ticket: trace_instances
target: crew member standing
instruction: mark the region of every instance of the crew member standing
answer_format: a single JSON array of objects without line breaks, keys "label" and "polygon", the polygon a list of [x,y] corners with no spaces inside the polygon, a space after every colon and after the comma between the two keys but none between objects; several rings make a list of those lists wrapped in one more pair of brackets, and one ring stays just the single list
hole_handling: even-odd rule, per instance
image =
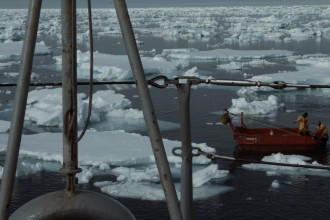
[{"label": "crew member standing", "polygon": [[308,135],[309,133],[308,129],[309,123],[308,113],[306,112],[303,114],[298,116],[298,117],[294,123],[299,122],[299,134],[302,135]]}]

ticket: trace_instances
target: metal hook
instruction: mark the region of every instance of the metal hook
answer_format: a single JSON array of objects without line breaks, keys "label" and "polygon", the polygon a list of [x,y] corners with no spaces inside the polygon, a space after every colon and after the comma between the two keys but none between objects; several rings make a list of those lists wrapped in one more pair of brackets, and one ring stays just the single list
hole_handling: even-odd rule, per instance
[{"label": "metal hook", "polygon": [[[166,88],[168,85],[168,78],[165,76],[162,75],[160,76],[155,77],[148,81],[149,84],[155,87],[160,88]],[[162,81],[162,83],[159,83],[159,81]]]}]

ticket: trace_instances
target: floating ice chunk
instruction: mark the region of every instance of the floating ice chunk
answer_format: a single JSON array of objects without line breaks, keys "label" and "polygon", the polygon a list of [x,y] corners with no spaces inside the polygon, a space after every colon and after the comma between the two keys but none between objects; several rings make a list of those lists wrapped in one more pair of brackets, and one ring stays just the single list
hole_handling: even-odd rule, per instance
[{"label": "floating ice chunk", "polygon": [[100,170],[109,170],[110,168],[109,164],[107,163],[101,163],[99,167]]},{"label": "floating ice chunk", "polygon": [[188,76],[201,77],[197,71],[197,67],[196,66],[186,71],[183,75],[184,76]]},{"label": "floating ice chunk", "polygon": [[268,60],[260,59],[254,59],[254,60],[247,62],[247,65],[251,67],[257,67],[266,66],[270,66],[275,65],[275,63],[267,61]]},{"label": "floating ice chunk", "polygon": [[[35,121],[38,125],[51,126],[62,126],[62,98],[61,94],[62,89],[60,88],[51,90],[47,89],[41,90],[34,90],[29,92],[26,111],[25,120]],[[79,100],[81,101],[82,96]]]},{"label": "floating ice chunk", "polygon": [[118,167],[113,169],[112,172],[117,175],[122,179],[124,178],[122,176],[126,177],[123,179],[126,181],[142,182],[146,181],[151,182],[158,182],[160,181],[157,168],[153,166],[152,166],[145,169],[140,169],[124,167]]},{"label": "floating ice chunk", "polygon": [[11,122],[9,121],[0,120],[0,132],[5,132],[9,131],[10,126]]},{"label": "floating ice chunk", "polygon": [[4,167],[0,166],[0,179],[2,179]]},{"label": "floating ice chunk", "polygon": [[286,57],[291,56],[295,53],[289,51],[283,50],[243,50],[221,49],[213,49],[215,50],[199,51],[186,51],[184,52],[181,50],[177,52],[174,50],[167,50],[167,52],[162,54],[168,58],[176,59],[199,60],[207,60],[230,61],[237,61],[259,59],[271,58]]},{"label": "floating ice chunk", "polygon": [[109,111],[106,115],[109,117],[111,117],[116,118],[114,117],[121,118],[127,118],[142,119],[143,117],[143,112],[140,110],[130,108],[128,109],[116,109]]},{"label": "floating ice chunk", "polygon": [[299,39],[300,38],[309,38],[317,36],[317,33],[316,32],[311,30],[305,31],[303,29],[299,28],[294,28],[289,31],[289,33],[291,36],[291,38]]},{"label": "floating ice chunk", "polygon": [[233,70],[243,70],[243,65],[245,65],[241,62],[229,62],[231,63],[226,63],[217,65],[217,69]]},{"label": "floating ice chunk", "polygon": [[17,72],[6,72],[2,74],[5,76],[10,77],[17,77],[19,73]]},{"label": "floating ice chunk", "polygon": [[[281,72],[270,74],[265,74],[254,76],[249,80],[253,81],[270,82],[279,81],[283,81],[284,78],[286,83],[299,84],[319,84],[323,85],[330,84],[330,77],[328,73],[330,66],[330,60],[329,56],[322,54],[314,54],[312,55],[307,55],[299,57],[295,56],[289,57],[289,60],[299,65],[301,67],[297,71],[287,72]],[[241,95],[252,93],[259,91],[277,91],[272,88],[263,86],[261,87],[242,87],[239,91],[238,89],[238,94]],[[285,88],[285,90],[291,90],[295,88]],[[313,74],[309,73],[313,72]]]},{"label": "floating ice chunk", "polygon": [[30,163],[24,162],[20,162],[17,167],[16,176],[26,176],[38,173],[39,172],[42,170],[42,166],[41,163],[32,164]]},{"label": "floating ice chunk", "polygon": [[[99,167],[101,164],[106,163],[112,166],[123,166],[145,164],[155,164],[155,161],[150,143],[149,137],[131,133],[127,133],[123,131],[106,131],[100,132],[87,130],[84,137],[79,143],[79,163],[82,165]],[[63,149],[62,144],[63,133],[37,133],[39,134],[23,135],[19,154],[33,157],[40,160],[62,162]],[[172,149],[175,147],[180,146],[180,141],[175,141],[166,139],[162,139],[164,144],[169,163],[176,164],[176,163],[180,164],[182,159],[180,157],[172,155]],[[192,143],[192,146],[201,149],[202,151],[214,153],[215,149],[206,145],[205,143]],[[0,133],[0,151],[4,151],[6,149],[8,134],[4,133]],[[208,164],[212,161],[206,157],[193,157],[193,164]]]},{"label": "floating ice chunk", "polygon": [[[94,95],[93,93],[93,108],[95,109],[95,113],[99,115],[100,114],[104,112],[109,112],[115,110],[123,109],[131,105],[131,102],[127,99],[126,99],[124,95],[116,93],[112,90],[105,90],[101,91],[97,91]],[[86,102],[88,101],[87,99]]]},{"label": "floating ice chunk", "polygon": [[280,185],[278,180],[274,180],[271,185],[272,188],[279,188],[280,186]]},{"label": "floating ice chunk", "polygon": [[[21,54],[22,53],[23,41],[16,42],[8,40],[3,43],[0,43],[0,59],[3,59],[11,57],[19,57]],[[33,54],[37,55],[41,55],[50,54],[50,52],[49,47],[45,46],[45,44],[42,40],[42,42],[36,43],[35,53]]]},{"label": "floating ice chunk", "polygon": [[[252,163],[250,164],[244,164],[243,167],[246,168],[254,170],[262,170],[266,171],[268,175],[278,175],[278,173],[282,174],[297,175],[311,175],[326,176],[330,176],[330,172],[328,170],[322,169],[315,169],[299,167],[285,166],[281,166],[262,164]],[[322,166],[322,165],[315,161],[314,161],[310,163],[306,162],[311,160],[311,158],[301,155],[285,155],[281,153],[275,153],[277,154],[272,154],[263,158],[262,161],[279,163],[288,164],[301,165],[318,166]]]},{"label": "floating ice chunk", "polygon": [[109,181],[106,182],[94,183],[94,186],[99,187],[101,191],[112,196],[118,197],[129,198],[138,198],[144,200],[152,200],[154,201],[161,200],[165,199],[163,190],[160,184],[149,183],[145,182],[124,182],[120,184],[119,184]]},{"label": "floating ice chunk", "polygon": [[88,183],[90,180],[94,175],[93,171],[90,169],[83,168],[82,171],[83,172],[77,173],[76,177],[78,178],[78,183],[82,184],[83,183]]},{"label": "floating ice chunk", "polygon": [[[292,34],[293,38],[299,39],[302,35],[310,37],[329,36],[328,17],[329,6],[323,5],[311,5],[289,6],[291,7],[286,6],[266,7],[213,7],[193,8],[189,7],[169,8],[145,8],[131,8],[130,17],[135,30],[141,35],[151,35],[163,38],[169,40],[182,38],[187,39],[222,37],[222,33],[227,33],[233,37],[230,38],[237,41],[239,37],[244,42],[269,39],[279,40]],[[24,35],[24,26],[27,14],[27,10],[7,10],[2,9],[0,15],[2,21],[6,24],[0,34],[0,39],[22,40]],[[105,36],[119,36],[121,33],[115,10],[107,8],[108,9],[94,9],[95,18],[93,23],[96,37]],[[42,11],[40,18],[39,34],[54,36],[59,39],[61,38],[60,29],[60,10],[56,9],[46,9]],[[82,21],[87,21],[87,12],[83,9],[78,9],[79,16],[77,28],[78,40],[84,40],[87,36],[87,25]]]},{"label": "floating ice chunk", "polygon": [[226,176],[227,174],[228,176],[229,171],[222,171],[218,170],[218,165],[216,164],[212,164],[207,167],[193,173],[193,187],[199,187],[214,178],[221,178]]},{"label": "floating ice chunk", "polygon": [[[101,191],[112,196],[118,197],[129,198],[136,198],[144,200],[157,201],[165,199],[164,192],[160,184],[144,182],[135,182],[125,181],[120,183],[108,181],[98,182],[94,183],[94,187],[99,187]],[[209,197],[230,191],[232,188],[224,186],[214,185],[209,185],[204,187],[193,188],[193,199],[205,199]],[[178,198],[180,198],[180,185],[175,183],[175,186]]]},{"label": "floating ice chunk", "polygon": [[[95,52],[94,55],[94,78],[98,80],[119,80],[132,79],[133,76],[127,55],[116,55],[106,54]],[[147,74],[174,74],[173,72],[185,68],[190,64],[185,60],[181,59],[177,59],[172,61],[167,60],[163,57],[159,56],[152,57],[140,57],[143,65],[144,71]],[[90,69],[89,53],[78,52],[78,78],[89,79],[89,67]],[[60,55],[54,58],[59,66],[62,63]]]},{"label": "floating ice chunk", "polygon": [[279,106],[277,97],[273,95],[270,95],[267,100],[257,101],[248,102],[245,98],[232,99],[232,106],[228,109],[230,113],[239,114],[244,111],[244,114],[267,114],[271,112],[272,111],[277,110]]},{"label": "floating ice chunk", "polygon": [[[48,126],[61,126],[63,122],[62,111],[62,88],[57,88],[55,89],[50,89],[34,90],[29,93],[28,98],[25,119],[35,122],[39,125]],[[142,118],[142,114],[140,110],[132,109],[124,109],[131,105],[131,103],[124,95],[115,93],[113,90],[101,90],[93,93],[93,107],[90,121],[95,122],[99,121],[103,114],[113,117]],[[77,97],[78,113],[78,123],[80,126],[87,117],[88,101],[90,99],[85,99],[85,94],[80,93]]]}]

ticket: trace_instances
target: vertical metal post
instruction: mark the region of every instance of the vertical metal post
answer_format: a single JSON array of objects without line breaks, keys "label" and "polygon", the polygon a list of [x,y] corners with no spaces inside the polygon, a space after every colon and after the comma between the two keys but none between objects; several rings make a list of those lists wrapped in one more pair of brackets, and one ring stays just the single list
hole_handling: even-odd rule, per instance
[{"label": "vertical metal post", "polygon": [[77,75],[76,52],[76,0],[62,0],[61,12],[62,24],[62,84],[63,130],[63,165],[61,169],[61,172],[67,175],[67,190],[71,193],[75,191],[76,179],[75,174],[81,171],[78,167],[77,154],[78,154],[77,133]]},{"label": "vertical metal post", "polygon": [[9,214],[8,213],[12,196],[14,185],[21,139],[24,122],[25,113],[31,75],[35,48],[40,14],[42,0],[30,0],[25,37],[23,45],[18,81],[16,89],[14,105],[11,122],[10,130],[7,147],[3,176],[1,184],[0,203],[0,210],[1,214],[0,219],[7,219]]},{"label": "vertical metal post", "polygon": [[116,11],[123,36],[132,71],[135,77],[137,90],[140,98],[143,113],[153,151],[161,180],[171,219],[182,219],[182,216],[176,192],[173,182],[171,173],[167,159],[155,112],[153,106],[146,79],[145,80],[144,72],[133,31],[128,12],[126,2],[123,0],[113,0]]},{"label": "vertical metal post", "polygon": [[193,219],[193,201],[192,178],[192,153],[191,138],[190,115],[190,94],[191,82],[187,81],[189,82],[181,85],[180,83],[176,84],[179,100],[180,113],[181,129],[181,144],[182,142],[181,151],[182,162],[181,171],[181,209],[183,216],[184,220],[188,220]]}]

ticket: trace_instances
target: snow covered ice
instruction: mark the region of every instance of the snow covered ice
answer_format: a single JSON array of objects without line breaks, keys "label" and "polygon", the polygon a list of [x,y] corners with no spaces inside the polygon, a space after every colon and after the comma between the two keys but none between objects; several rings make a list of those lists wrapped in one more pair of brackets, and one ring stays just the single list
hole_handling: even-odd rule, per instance
[{"label": "snow covered ice", "polygon": [[[330,6],[278,6],[268,7],[164,8],[130,9],[131,19],[140,44],[144,43],[139,39],[148,35],[169,41],[183,39],[208,41],[212,37],[221,36],[222,40],[220,44],[208,43],[208,50],[200,50],[196,48],[171,48],[160,50],[141,51],[144,70],[148,76],[164,75],[170,78],[177,76],[195,76],[203,78],[216,78],[200,71],[192,65],[195,61],[216,62],[216,68],[226,70],[234,75],[236,70],[245,71],[255,67],[276,66],[280,62],[288,62],[297,68],[293,71],[275,72],[266,74],[252,75],[245,74],[247,80],[268,82],[284,80],[289,83],[309,84],[329,84],[330,57],[325,54],[300,55],[288,50],[256,50],[228,49],[218,48],[234,43],[241,45],[270,40],[285,42],[313,39],[330,38],[329,16]],[[96,127],[89,129],[79,145],[79,165],[84,169],[78,176],[80,183],[88,183],[94,175],[111,174],[116,175],[116,182],[106,181],[93,183],[103,191],[113,196],[159,200],[164,199],[152,151],[148,137],[122,129],[106,129],[102,131],[97,130],[97,126],[104,120],[127,120],[128,126],[140,126],[144,123],[141,110],[132,108],[130,98],[111,90],[94,92],[91,122]],[[18,176],[30,175],[41,170],[57,171],[62,161],[62,133],[43,133],[23,135],[20,153],[21,158],[17,173]],[[39,88],[29,92],[25,121],[39,126],[62,128],[61,89],[55,88]],[[24,28],[27,10],[0,10],[0,19],[3,25],[0,34],[0,69],[7,68],[18,63],[23,44]],[[286,103],[280,103],[273,88],[248,87],[237,90],[238,98],[232,100],[232,105],[229,110],[234,113],[244,112],[253,115],[267,115],[283,107]],[[217,165],[204,157],[195,157],[193,178],[194,198],[198,199],[205,198],[234,189],[225,186],[210,184],[215,179],[219,180],[228,178],[229,171],[219,169]],[[133,80],[132,73],[127,56],[96,51],[94,55],[94,80]],[[96,37],[100,39],[105,36],[117,37],[121,34],[114,9],[94,9],[93,20]],[[41,15],[38,36],[50,36],[61,42],[60,11],[56,9],[46,10]],[[40,40],[36,45],[35,56],[51,56],[53,75],[61,66],[61,56],[54,52],[60,47],[59,42],[54,46]],[[252,164],[245,164],[244,169],[265,170],[269,175],[277,173],[302,174],[329,175],[328,171],[297,170]],[[174,176],[179,176],[181,159],[171,154],[171,149],[180,145],[180,141],[163,139]],[[85,24],[87,13],[86,9],[78,9],[78,42],[88,48],[88,32]],[[89,53],[82,50],[78,52],[78,80],[86,80],[89,76]],[[78,121],[81,128],[86,117],[88,101],[86,94],[78,93]],[[0,150],[5,152],[10,122],[0,119]],[[303,164],[305,159],[295,155],[284,155],[278,154],[270,156],[271,161],[298,162]],[[4,83],[14,82],[18,72],[4,72]],[[193,143],[194,146],[210,152],[215,152],[215,148],[204,143]],[[8,95],[12,93],[1,88],[0,95]],[[280,187],[281,183],[275,181],[270,185],[274,188]],[[268,97],[261,99],[256,94],[261,91]],[[6,112],[5,103],[1,103],[2,111]],[[175,125],[163,122],[170,129]],[[33,73],[33,77],[38,79],[39,75]],[[181,188],[176,184],[177,192]],[[214,19],[221,15],[221,20]],[[43,67],[41,62],[38,67]]]},{"label": "snow covered ice", "polygon": [[[329,170],[318,169],[314,168],[314,169],[309,168],[297,167],[289,167],[272,165],[264,164],[258,164],[252,163],[250,164],[244,164],[243,167],[248,169],[257,170],[261,170],[266,171],[267,175],[271,176],[275,176],[280,173],[290,175],[320,175],[329,176],[330,174]],[[273,162],[287,164],[302,165],[317,166],[324,166],[315,161],[310,162],[311,158],[301,155],[285,155],[281,153],[273,153],[272,155],[266,156],[262,159],[262,161],[269,162]]]}]

